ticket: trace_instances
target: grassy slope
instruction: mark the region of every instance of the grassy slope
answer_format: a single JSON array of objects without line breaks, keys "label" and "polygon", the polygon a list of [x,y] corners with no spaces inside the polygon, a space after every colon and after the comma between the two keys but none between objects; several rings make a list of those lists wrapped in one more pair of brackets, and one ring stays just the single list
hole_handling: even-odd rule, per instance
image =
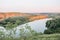
[{"label": "grassy slope", "polygon": [[15,39],[11,37],[12,38],[7,38],[3,39],[5,38],[0,39],[1,40],[60,40],[60,34],[42,34],[44,35],[39,35],[28,37],[27,37],[15,38]]}]

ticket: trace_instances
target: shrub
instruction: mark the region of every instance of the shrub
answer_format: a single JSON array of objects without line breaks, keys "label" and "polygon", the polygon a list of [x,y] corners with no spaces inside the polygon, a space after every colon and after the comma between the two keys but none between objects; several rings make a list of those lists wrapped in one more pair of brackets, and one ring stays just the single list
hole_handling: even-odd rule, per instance
[{"label": "shrub", "polygon": [[10,18],[0,21],[0,26],[2,26],[6,28],[6,29],[10,29],[18,26],[19,25],[29,22],[28,18],[24,17],[12,17],[14,18]]},{"label": "shrub", "polygon": [[47,30],[45,30],[45,33],[49,33],[47,34],[54,33],[60,33],[60,18],[56,18],[52,20],[48,20],[46,23]]}]

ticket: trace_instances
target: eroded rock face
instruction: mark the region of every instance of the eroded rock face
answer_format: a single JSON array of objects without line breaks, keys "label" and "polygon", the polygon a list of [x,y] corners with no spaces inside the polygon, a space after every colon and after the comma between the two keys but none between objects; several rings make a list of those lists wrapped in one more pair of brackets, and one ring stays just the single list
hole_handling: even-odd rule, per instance
[{"label": "eroded rock face", "polygon": [[3,19],[11,17],[20,16],[30,16],[28,14],[16,12],[7,12],[5,13],[0,13],[0,20]]},{"label": "eroded rock face", "polygon": [[4,19],[4,16],[1,12],[0,15],[0,19]]},{"label": "eroded rock face", "polygon": [[8,12],[2,13],[4,12],[0,13],[0,20],[5,19],[11,17],[22,16],[22,17],[25,16],[29,18],[29,20],[33,21],[34,20],[44,19],[48,17],[45,15],[39,15],[35,16],[31,14],[24,13],[16,12]]},{"label": "eroded rock face", "polygon": [[29,17],[29,20],[33,21],[34,20],[44,19],[48,17],[45,15],[36,15],[38,16],[33,16]]}]

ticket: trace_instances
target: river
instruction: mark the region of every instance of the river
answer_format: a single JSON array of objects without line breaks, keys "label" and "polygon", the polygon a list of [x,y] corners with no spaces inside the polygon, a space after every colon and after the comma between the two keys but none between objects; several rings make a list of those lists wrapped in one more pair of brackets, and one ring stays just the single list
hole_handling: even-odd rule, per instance
[{"label": "river", "polygon": [[28,24],[28,26],[30,26],[34,31],[38,32],[42,32],[43,33],[46,28],[47,30],[46,25],[47,20],[51,20],[53,18],[46,18],[46,19],[34,20],[36,21],[29,22],[27,23],[22,25],[17,26],[17,29],[21,29],[21,28],[26,26],[26,24]]},{"label": "river", "polygon": [[[19,29],[21,29],[21,28],[26,26],[27,23],[29,27],[30,26],[34,31],[38,32],[42,32],[43,33],[46,28],[47,30],[46,25],[47,20],[51,20],[53,18],[47,18],[45,19],[36,20],[31,22],[30,22],[20,25],[16,27],[16,33],[18,34],[19,33]],[[6,32],[8,31],[4,29],[6,28],[0,27],[0,30],[4,30],[2,31]]]}]

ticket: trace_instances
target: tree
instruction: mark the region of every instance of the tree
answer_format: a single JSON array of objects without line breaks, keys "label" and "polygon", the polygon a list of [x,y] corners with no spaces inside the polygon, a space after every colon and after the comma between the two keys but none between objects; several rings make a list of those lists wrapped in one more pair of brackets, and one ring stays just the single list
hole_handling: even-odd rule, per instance
[{"label": "tree", "polygon": [[50,34],[51,33],[60,33],[60,18],[56,18],[52,20],[48,20],[46,23],[47,31],[46,29],[44,33]]},{"label": "tree", "polygon": [[11,29],[18,26],[19,25],[29,22],[28,18],[24,17],[11,17],[13,18],[8,18],[1,21],[0,22],[0,26],[2,26],[6,28]]}]

